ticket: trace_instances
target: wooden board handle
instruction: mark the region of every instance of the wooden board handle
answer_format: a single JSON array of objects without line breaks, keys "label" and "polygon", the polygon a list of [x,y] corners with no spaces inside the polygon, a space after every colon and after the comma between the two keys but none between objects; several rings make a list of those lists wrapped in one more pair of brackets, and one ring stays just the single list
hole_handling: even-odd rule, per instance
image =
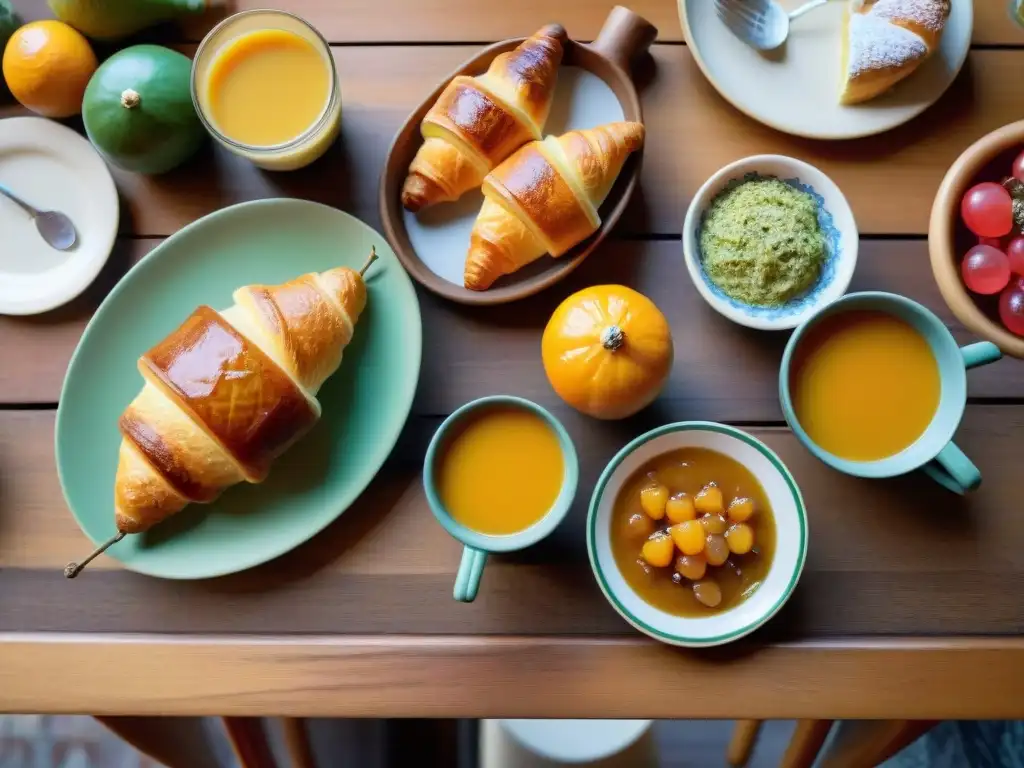
[{"label": "wooden board handle", "polygon": [[641,16],[622,6],[615,6],[607,18],[599,34],[590,47],[623,70],[628,74],[635,59],[647,51],[658,35],[657,28]]}]

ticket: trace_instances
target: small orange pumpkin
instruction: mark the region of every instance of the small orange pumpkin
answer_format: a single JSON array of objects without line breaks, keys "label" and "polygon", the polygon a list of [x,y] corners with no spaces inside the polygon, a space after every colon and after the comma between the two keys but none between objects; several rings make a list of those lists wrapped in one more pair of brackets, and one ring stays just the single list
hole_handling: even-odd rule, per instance
[{"label": "small orange pumpkin", "polygon": [[542,338],[542,356],[546,375],[557,394],[570,405],[582,412],[600,419],[617,419],[630,416],[649,404],[656,398],[668,376],[673,361],[673,345],[668,321],[652,301],[632,289],[619,285],[605,285],[586,288],[570,296],[559,305],[548,322]]}]

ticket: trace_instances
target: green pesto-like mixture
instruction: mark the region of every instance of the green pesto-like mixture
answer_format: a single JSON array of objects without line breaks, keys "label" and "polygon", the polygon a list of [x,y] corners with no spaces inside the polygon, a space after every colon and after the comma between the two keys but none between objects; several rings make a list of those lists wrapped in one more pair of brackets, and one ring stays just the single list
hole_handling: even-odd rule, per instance
[{"label": "green pesto-like mixture", "polygon": [[826,255],[826,239],[819,226],[815,201],[811,195],[774,178],[753,178],[724,191],[713,200],[704,218],[700,235],[700,248],[703,268],[712,282],[733,299],[752,305],[777,306],[785,303],[810,287],[818,277]]}]

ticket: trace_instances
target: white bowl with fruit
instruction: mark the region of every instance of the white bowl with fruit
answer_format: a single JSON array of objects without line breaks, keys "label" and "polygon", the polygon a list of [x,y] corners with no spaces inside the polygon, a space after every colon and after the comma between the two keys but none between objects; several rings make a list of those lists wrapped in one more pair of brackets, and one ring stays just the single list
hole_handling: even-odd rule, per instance
[{"label": "white bowl with fruit", "polygon": [[610,461],[600,477],[591,500],[587,524],[588,553],[597,582],[608,601],[629,624],[653,638],[676,646],[701,647],[725,644],[749,634],[773,617],[793,594],[802,572],[808,548],[808,525],[804,504],[796,481],[777,455],[760,440],[731,426],[709,422],[683,422],[661,426],[633,440]]},{"label": "white bowl with fruit", "polygon": [[957,318],[974,333],[998,345],[1007,354],[1024,359],[1024,120],[992,132],[971,145],[951,166],[940,186],[932,208],[929,230],[929,247],[932,269],[944,300]]}]

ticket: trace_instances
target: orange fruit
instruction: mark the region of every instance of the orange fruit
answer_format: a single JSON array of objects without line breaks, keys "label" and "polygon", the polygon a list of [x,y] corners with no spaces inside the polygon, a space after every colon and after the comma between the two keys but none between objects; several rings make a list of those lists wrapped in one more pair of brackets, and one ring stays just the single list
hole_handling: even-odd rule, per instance
[{"label": "orange fruit", "polygon": [[84,91],[98,64],[96,57],[85,37],[67,24],[54,20],[45,20],[27,24],[15,31],[4,50],[2,64],[3,76],[13,96],[27,108],[45,117],[56,118],[69,117],[80,113]]}]

